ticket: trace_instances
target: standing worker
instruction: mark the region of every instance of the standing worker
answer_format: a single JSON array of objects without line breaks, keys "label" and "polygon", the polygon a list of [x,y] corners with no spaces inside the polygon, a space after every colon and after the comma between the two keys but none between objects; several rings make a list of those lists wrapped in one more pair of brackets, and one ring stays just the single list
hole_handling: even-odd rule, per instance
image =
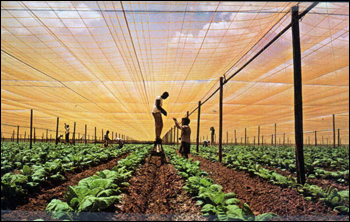
[{"label": "standing worker", "polygon": [[215,137],[214,139],[215,135],[215,128],[213,127],[210,128],[211,134],[211,143],[209,144],[214,145],[215,145]]},{"label": "standing worker", "polygon": [[69,124],[68,126],[65,122],[64,124],[65,130],[65,141],[68,145],[70,143],[69,139],[70,129]]},{"label": "standing worker", "polygon": [[117,137],[116,136],[115,141],[118,145],[119,143],[119,148],[122,148],[124,144],[124,142],[121,138]]},{"label": "standing worker", "polygon": [[[167,99],[169,97],[169,93],[168,92],[164,92],[161,96],[156,97],[152,112],[153,116],[155,120],[155,126],[156,138],[156,142],[161,142],[161,134],[163,127],[163,122],[161,113],[162,114],[166,116],[167,116],[167,112],[162,108],[163,102],[163,100]],[[159,152],[158,145],[157,147],[157,152]]]},{"label": "standing worker", "polygon": [[187,159],[188,159],[188,154],[190,154],[191,142],[190,137],[191,139],[191,129],[189,125],[190,121],[190,119],[186,117],[182,119],[182,125],[180,126],[176,118],[173,118],[177,127],[182,131],[181,134],[181,144],[180,151],[181,155]]},{"label": "standing worker", "polygon": [[110,142],[109,135],[109,130],[107,130],[104,136],[104,147],[107,148],[108,146],[109,140]]}]

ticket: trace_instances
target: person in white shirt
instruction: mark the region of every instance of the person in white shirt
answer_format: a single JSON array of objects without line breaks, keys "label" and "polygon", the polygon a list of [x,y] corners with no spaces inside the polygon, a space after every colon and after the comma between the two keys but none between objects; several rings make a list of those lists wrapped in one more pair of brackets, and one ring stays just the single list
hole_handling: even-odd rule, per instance
[{"label": "person in white shirt", "polygon": [[153,116],[155,120],[155,125],[156,141],[161,141],[161,134],[163,127],[163,122],[161,113],[162,114],[166,116],[167,116],[167,112],[162,108],[163,102],[163,100],[168,98],[169,97],[169,93],[168,92],[164,92],[161,96],[156,97],[152,112]]},{"label": "person in white shirt", "polygon": [[116,136],[115,140],[118,145],[119,143],[119,148],[122,148],[124,144],[124,142],[121,138],[117,137]]}]

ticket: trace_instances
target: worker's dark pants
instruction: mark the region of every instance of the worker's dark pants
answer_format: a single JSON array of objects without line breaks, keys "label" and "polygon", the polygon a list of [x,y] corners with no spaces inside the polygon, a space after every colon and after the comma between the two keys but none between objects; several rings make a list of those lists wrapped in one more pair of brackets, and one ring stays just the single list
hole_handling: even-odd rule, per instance
[{"label": "worker's dark pants", "polygon": [[69,138],[69,133],[67,133],[65,134],[66,138],[65,136],[66,143],[70,143]]},{"label": "worker's dark pants", "polygon": [[182,142],[181,144],[180,151],[179,151],[181,155],[187,159],[188,159],[188,154],[190,154],[190,152],[191,144],[186,142]]}]

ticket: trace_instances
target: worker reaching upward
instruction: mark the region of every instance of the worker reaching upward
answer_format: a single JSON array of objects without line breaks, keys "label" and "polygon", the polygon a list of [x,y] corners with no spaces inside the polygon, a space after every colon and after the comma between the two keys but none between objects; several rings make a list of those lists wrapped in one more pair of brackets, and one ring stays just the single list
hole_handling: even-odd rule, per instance
[{"label": "worker reaching upward", "polygon": [[168,92],[164,92],[161,96],[156,97],[152,112],[153,116],[155,120],[155,125],[156,141],[161,141],[161,134],[163,127],[163,123],[162,114],[166,116],[167,116],[167,112],[162,108],[163,102],[163,100],[167,99],[169,97],[169,93]]}]

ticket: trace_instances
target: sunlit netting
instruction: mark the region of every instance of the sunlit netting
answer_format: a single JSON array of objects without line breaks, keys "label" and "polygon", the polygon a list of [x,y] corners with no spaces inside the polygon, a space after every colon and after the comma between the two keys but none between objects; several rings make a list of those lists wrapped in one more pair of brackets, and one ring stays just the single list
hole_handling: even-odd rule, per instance
[{"label": "sunlit netting", "polygon": [[[29,127],[30,108],[34,110],[34,123],[40,138],[49,129],[54,135],[56,124],[56,117],[60,117],[60,134],[64,133],[63,124],[77,122],[77,133],[85,134],[85,123],[88,127],[87,134],[93,136],[95,126],[99,137],[102,129],[124,134],[139,140],[154,140],[154,122],[151,112],[155,97],[167,90],[171,96],[163,103],[169,115],[164,118],[164,133],[173,125],[172,117],[180,118],[197,107],[198,101],[203,101],[219,87],[218,78],[224,75],[228,78],[243,65],[291,22],[291,9],[298,2],[105,2],[101,1],[71,2],[13,2],[1,1],[1,113],[2,133],[7,137],[11,136],[17,125]],[[315,132],[319,144],[331,144],[333,140],[333,113],[336,117],[336,129],[340,131],[342,143],[349,144],[349,3],[320,3],[300,21],[303,82],[305,143],[315,144]],[[244,140],[246,128],[249,143],[254,143],[259,125],[266,144],[270,143],[277,123],[277,142],[294,143],[294,121],[293,60],[291,30],[289,30],[256,59],[228,82],[224,87],[224,141]],[[217,93],[202,106],[200,140],[210,138],[210,127],[218,128],[219,95]],[[192,141],[196,138],[197,111],[191,115]],[[313,3],[299,3],[301,13]]]}]

